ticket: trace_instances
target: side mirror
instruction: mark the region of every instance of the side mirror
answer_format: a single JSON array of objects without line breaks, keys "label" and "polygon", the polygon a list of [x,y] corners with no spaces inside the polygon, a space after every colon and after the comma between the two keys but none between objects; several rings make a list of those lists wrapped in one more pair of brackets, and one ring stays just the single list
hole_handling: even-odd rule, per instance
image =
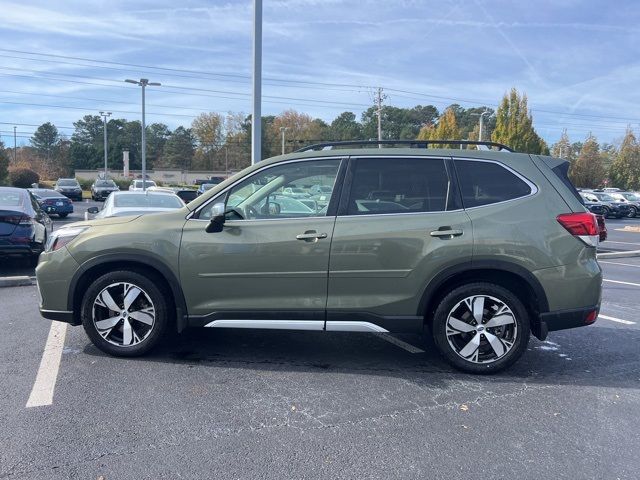
[{"label": "side mirror", "polygon": [[216,203],[212,208],[212,217],[210,221],[205,230],[208,233],[217,233],[222,231],[225,221],[225,203]]},{"label": "side mirror", "polygon": [[99,208],[94,206],[93,207],[89,207],[87,210],[87,212],[91,214],[95,214],[99,213]]}]

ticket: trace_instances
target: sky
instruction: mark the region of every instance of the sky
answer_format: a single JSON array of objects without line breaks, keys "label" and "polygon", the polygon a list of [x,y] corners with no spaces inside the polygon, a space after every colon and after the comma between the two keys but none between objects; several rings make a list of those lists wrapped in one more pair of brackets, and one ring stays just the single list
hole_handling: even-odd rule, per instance
[{"label": "sky", "polygon": [[[343,111],[353,111],[358,116],[372,104],[376,87],[384,88],[385,104],[400,107],[433,104],[441,110],[453,102],[465,107],[487,105],[495,108],[504,94],[513,87],[527,94],[536,130],[549,144],[557,141],[565,127],[572,141],[583,141],[590,132],[602,143],[619,141],[628,125],[640,132],[640,4],[637,0],[595,1],[562,0],[528,1],[503,0],[263,0],[263,116],[294,109],[329,122]],[[2,0],[0,10],[0,135],[7,146],[13,146],[13,125],[17,125],[18,145],[26,144],[37,125],[50,121],[69,137],[73,132],[73,122],[85,115],[110,110],[115,118],[140,119],[140,88],[123,82],[125,78],[147,78],[163,86],[147,89],[147,123],[164,122],[171,128],[188,124],[202,111],[251,113],[252,35],[253,1],[191,0],[16,1]]]}]

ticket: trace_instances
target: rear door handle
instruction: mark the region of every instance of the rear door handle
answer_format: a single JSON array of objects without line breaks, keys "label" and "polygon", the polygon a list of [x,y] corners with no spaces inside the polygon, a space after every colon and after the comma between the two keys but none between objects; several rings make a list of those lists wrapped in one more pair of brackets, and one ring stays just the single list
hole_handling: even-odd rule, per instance
[{"label": "rear door handle", "polygon": [[441,227],[440,229],[430,232],[430,237],[445,238],[452,238],[457,236],[461,236],[464,231],[456,229],[451,229],[451,227]]},{"label": "rear door handle", "polygon": [[315,231],[306,231],[302,234],[296,235],[296,239],[301,240],[303,240],[309,242],[316,242],[320,239],[328,238],[326,233],[318,233]]}]

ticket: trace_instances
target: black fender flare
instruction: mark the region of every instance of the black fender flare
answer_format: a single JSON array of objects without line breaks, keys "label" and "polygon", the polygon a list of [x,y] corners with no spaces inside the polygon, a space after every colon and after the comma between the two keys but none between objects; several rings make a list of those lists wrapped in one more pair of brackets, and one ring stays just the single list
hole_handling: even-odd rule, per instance
[{"label": "black fender flare", "polygon": [[427,285],[424,290],[419,303],[417,315],[424,316],[433,296],[443,284],[458,274],[475,270],[488,270],[509,272],[516,275],[526,282],[535,294],[538,304],[537,306],[540,313],[544,313],[550,311],[546,294],[542,286],[536,277],[529,271],[523,267],[515,263],[502,260],[474,260],[456,264],[446,268],[438,273]]},{"label": "black fender flare", "polygon": [[[182,331],[186,326],[186,319],[188,312],[184,295],[179,281],[169,266],[162,260],[158,257],[148,252],[138,252],[136,253],[114,253],[104,254],[93,258],[83,263],[76,271],[71,280],[68,292],[67,305],[68,310],[73,311],[76,299],[76,292],[78,287],[78,283],[85,273],[94,267],[110,263],[135,263],[150,267],[156,270],[163,276],[172,292],[175,301],[177,330]],[[76,324],[79,324],[79,318],[76,318]]]}]

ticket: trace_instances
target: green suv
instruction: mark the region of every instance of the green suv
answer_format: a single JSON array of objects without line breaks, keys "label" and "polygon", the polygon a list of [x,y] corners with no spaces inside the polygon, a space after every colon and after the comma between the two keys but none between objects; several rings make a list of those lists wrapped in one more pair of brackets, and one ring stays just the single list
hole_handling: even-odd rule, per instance
[{"label": "green suv", "polygon": [[[156,345],[163,336],[189,327],[428,333],[445,359],[457,369],[477,373],[498,371],[514,363],[525,351],[531,334],[543,340],[549,331],[588,325],[597,319],[601,298],[601,270],[596,260],[598,228],[595,216],[587,211],[567,177],[568,162],[555,158],[487,149],[426,148],[427,142],[392,142],[395,146],[355,142],[316,146],[260,162],[231,177],[176,212],[85,221],[62,228],[52,235],[36,269],[43,317],[81,325],[97,348],[116,356],[142,355]],[[313,201],[317,191],[326,191],[326,202]]]}]

